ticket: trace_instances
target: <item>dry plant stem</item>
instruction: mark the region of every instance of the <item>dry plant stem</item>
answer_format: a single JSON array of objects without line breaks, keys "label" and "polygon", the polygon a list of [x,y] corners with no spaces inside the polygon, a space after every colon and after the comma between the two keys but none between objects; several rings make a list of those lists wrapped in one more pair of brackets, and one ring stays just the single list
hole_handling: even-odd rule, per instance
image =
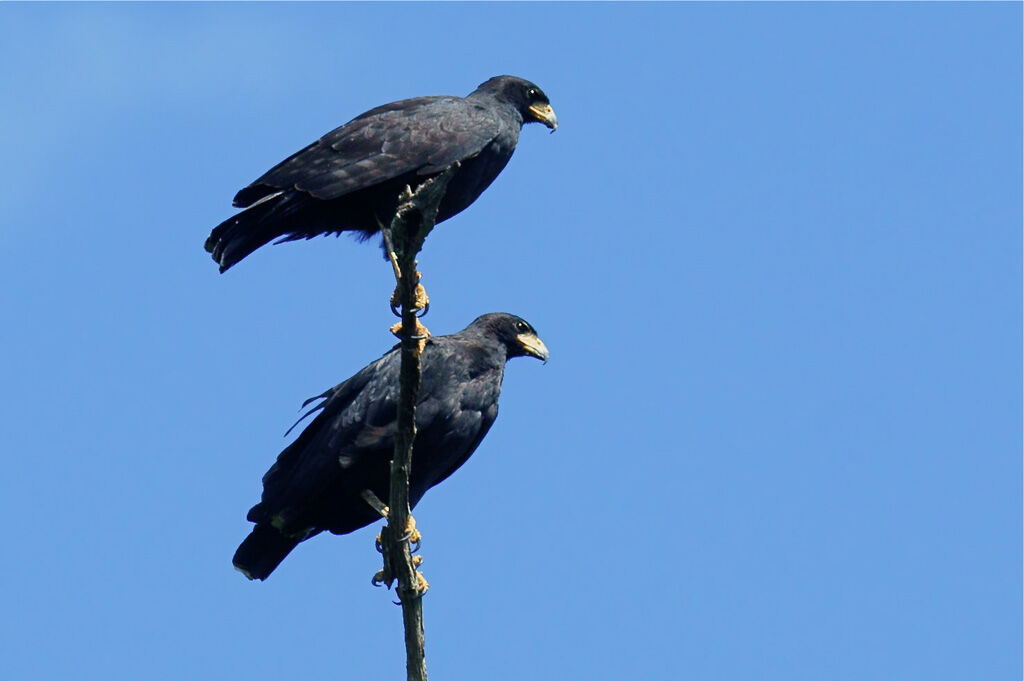
[{"label": "dry plant stem", "polygon": [[398,209],[389,227],[385,228],[385,243],[393,247],[397,258],[397,273],[406,273],[397,280],[402,313],[400,387],[394,456],[392,460],[387,525],[380,534],[386,575],[398,579],[397,593],[402,606],[407,658],[407,677],[409,681],[426,681],[422,596],[410,546],[405,534],[409,516],[409,480],[415,431],[415,407],[420,384],[420,344],[414,336],[417,327],[416,308],[416,257],[435,222],[439,205],[449,181],[457,168],[456,164],[444,172],[419,186],[414,194],[407,190],[400,196]]}]

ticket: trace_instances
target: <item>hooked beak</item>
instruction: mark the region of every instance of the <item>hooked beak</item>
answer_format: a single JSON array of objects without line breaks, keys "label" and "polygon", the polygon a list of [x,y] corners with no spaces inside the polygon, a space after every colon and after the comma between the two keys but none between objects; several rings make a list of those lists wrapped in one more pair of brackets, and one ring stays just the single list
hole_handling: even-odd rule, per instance
[{"label": "hooked beak", "polygon": [[528,335],[524,334],[517,337],[518,342],[526,354],[537,358],[546,363],[549,357],[549,351],[545,345],[536,335],[532,334]]},{"label": "hooked beak", "polygon": [[557,117],[550,104],[538,104],[530,105],[529,110],[533,115],[537,121],[542,123],[548,127],[553,132],[557,129],[558,125]]}]

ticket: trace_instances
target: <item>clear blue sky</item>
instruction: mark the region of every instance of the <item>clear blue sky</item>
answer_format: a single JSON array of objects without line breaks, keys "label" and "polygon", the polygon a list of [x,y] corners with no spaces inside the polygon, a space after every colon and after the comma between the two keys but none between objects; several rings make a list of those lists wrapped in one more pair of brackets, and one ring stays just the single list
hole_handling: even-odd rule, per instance
[{"label": "clear blue sky", "polygon": [[1021,4],[468,5],[6,5],[0,6],[0,279],[3,473],[0,477],[0,677],[7,679],[402,679],[401,621],[391,593],[369,586],[378,564],[371,530],[302,544],[266,583],[249,583],[230,567],[231,554],[250,527],[244,518],[304,399],[349,376],[389,347],[391,273],[375,246],[333,238],[263,249],[223,276],[201,247],[211,227],[227,217],[234,192],[293,151],[369,107],[411,95],[467,93],[492,74],[511,73],[532,79],[548,92],[561,124],[557,134],[529,126],[509,167],[473,207],[435,230],[421,259],[435,333],[453,332],[484,311],[513,311],[532,321],[552,351],[552,362],[510,362],[498,421],[474,458],[418,507],[430,592],[425,603],[429,670],[435,679],[1020,679],[1021,670]]}]

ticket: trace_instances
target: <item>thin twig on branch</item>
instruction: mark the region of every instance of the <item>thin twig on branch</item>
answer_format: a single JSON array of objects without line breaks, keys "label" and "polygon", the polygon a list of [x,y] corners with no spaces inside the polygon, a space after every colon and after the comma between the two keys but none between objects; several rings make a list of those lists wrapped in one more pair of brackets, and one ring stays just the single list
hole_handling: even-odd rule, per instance
[{"label": "thin twig on branch", "polygon": [[399,205],[391,224],[382,228],[386,248],[393,254],[397,284],[397,301],[401,308],[401,361],[397,429],[391,471],[387,526],[381,531],[381,545],[384,558],[383,579],[389,585],[394,578],[398,581],[397,593],[402,606],[407,659],[407,677],[409,681],[426,681],[422,596],[426,589],[426,583],[416,570],[417,561],[413,556],[409,541],[409,481],[415,432],[415,407],[421,379],[420,355],[427,330],[417,323],[417,292],[419,276],[416,270],[416,258],[426,237],[434,226],[440,202],[457,167],[457,163],[420,185],[414,193],[407,188],[399,198]]}]

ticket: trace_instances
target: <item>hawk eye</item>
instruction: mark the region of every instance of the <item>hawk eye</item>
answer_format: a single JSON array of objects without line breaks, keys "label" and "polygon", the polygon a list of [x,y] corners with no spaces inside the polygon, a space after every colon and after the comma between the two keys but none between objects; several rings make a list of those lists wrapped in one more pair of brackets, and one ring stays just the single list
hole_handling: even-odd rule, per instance
[{"label": "hawk eye", "polygon": [[531,88],[527,91],[527,94],[528,98],[532,99],[537,97],[538,93],[537,89]]},{"label": "hawk eye", "polygon": [[522,321],[518,321],[515,325],[516,331],[523,333],[527,332],[531,329],[526,323]]}]

